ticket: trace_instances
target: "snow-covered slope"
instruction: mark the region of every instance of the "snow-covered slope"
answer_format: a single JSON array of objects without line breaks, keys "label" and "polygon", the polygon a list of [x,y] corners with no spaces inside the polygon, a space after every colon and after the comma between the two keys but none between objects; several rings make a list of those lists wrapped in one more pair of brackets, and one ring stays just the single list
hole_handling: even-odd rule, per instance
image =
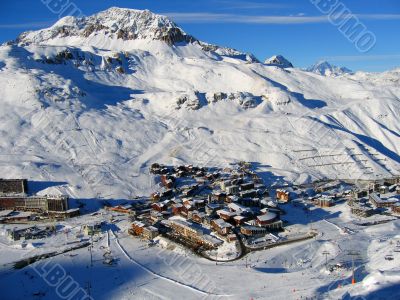
[{"label": "snow-covered slope", "polygon": [[307,71],[316,73],[317,74],[325,76],[338,76],[346,74],[352,74],[353,72],[349,69],[345,67],[340,67],[333,65],[326,61],[322,60],[323,61],[319,61],[315,64],[307,69]]},{"label": "snow-covered slope", "polygon": [[377,74],[359,73],[342,77],[327,77],[293,68],[287,69],[261,64],[252,56],[232,49],[215,46],[196,40],[165,17],[155,15],[149,12],[113,8],[85,19],[64,18],[50,28],[22,34],[17,40],[0,47],[0,133],[0,163],[4,177],[21,177],[57,183],[59,189],[75,198],[129,198],[151,192],[154,184],[147,170],[152,162],[205,164],[222,166],[238,160],[254,161],[268,183],[286,180],[304,182],[325,177],[352,178],[372,178],[399,173],[399,161],[399,73]]}]

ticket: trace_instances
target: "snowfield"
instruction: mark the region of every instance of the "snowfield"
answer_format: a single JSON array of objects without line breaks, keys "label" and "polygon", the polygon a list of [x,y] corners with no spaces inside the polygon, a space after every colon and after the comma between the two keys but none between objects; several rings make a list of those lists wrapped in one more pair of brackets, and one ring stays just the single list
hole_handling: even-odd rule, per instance
[{"label": "snowfield", "polygon": [[[84,19],[64,18],[50,28],[22,34],[17,40],[0,46],[0,157],[1,177],[30,179],[35,190],[41,181],[50,189],[41,193],[65,193],[91,212],[99,208],[103,200],[127,200],[149,195],[157,185],[148,169],[153,162],[175,165],[188,163],[201,166],[224,167],[239,160],[252,162],[267,184],[307,183],[320,179],[376,179],[400,174],[400,69],[379,73],[345,73],[325,76],[296,68],[260,63],[252,55],[198,41],[167,19],[147,12],[114,8]],[[371,299],[398,298],[400,253],[393,253],[394,260],[388,261],[384,258],[399,239],[399,221],[368,227],[355,225],[346,204],[314,211],[312,217],[290,204],[290,225],[306,232],[311,226],[320,232],[319,238],[249,254],[246,259],[218,264],[179,249],[168,251],[161,240],[154,248],[128,235],[129,221],[122,218],[93,244],[93,266],[90,266],[90,252],[85,248],[53,257],[52,263],[61,265],[74,280],[95,299],[302,299],[347,299],[358,295]],[[56,239],[30,243],[23,249],[7,240],[4,234],[0,236],[0,286],[6,299],[57,299],[57,293],[35,271],[44,261],[36,262],[33,267],[14,271],[10,264],[39,249],[51,252],[58,245],[75,239],[87,215],[63,223],[74,232],[68,238],[60,231]],[[333,272],[326,271],[324,251],[330,252],[330,264],[349,260],[346,250],[355,249],[367,253],[356,262],[358,283],[352,286],[350,265]],[[110,250],[116,264],[110,266],[103,263],[105,250]],[[234,247],[228,248],[218,256],[230,257]]]}]

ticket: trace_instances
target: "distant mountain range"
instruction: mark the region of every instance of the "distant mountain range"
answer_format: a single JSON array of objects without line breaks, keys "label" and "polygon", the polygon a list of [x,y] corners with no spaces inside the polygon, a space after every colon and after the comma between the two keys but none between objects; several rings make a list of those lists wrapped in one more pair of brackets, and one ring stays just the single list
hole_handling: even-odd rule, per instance
[{"label": "distant mountain range", "polygon": [[317,74],[325,76],[338,76],[346,74],[351,74],[354,72],[349,69],[345,67],[338,67],[334,65],[332,65],[328,62],[323,60],[318,62],[312,66],[308,68],[307,67],[307,71],[316,73]]}]

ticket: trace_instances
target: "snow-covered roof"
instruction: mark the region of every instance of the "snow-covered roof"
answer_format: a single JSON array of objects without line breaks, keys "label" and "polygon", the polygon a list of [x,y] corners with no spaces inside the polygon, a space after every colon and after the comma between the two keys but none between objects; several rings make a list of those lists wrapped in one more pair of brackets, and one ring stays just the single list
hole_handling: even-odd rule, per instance
[{"label": "snow-covered roof", "polygon": [[231,209],[235,211],[236,212],[241,212],[248,211],[248,208],[243,206],[236,203],[229,203],[227,206]]},{"label": "snow-covered roof", "polygon": [[232,225],[228,223],[221,219],[217,219],[213,220],[215,223],[216,224],[221,228],[231,228],[232,226]]},{"label": "snow-covered roof", "polygon": [[231,212],[224,209],[220,209],[222,210],[218,210],[217,213],[219,215],[224,214],[222,215],[231,216],[235,216],[236,214],[235,212]]},{"label": "snow-covered roof", "polygon": [[266,212],[268,213],[258,216],[257,215],[257,219],[261,222],[270,221],[276,218],[277,216],[278,215],[272,212]]}]

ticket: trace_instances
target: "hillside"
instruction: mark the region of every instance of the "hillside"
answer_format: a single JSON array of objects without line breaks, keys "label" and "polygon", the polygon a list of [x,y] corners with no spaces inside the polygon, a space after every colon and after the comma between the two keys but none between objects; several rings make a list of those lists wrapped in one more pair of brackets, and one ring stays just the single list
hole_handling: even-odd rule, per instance
[{"label": "hillside", "polygon": [[15,40],[0,47],[0,129],[2,138],[0,142],[0,163],[4,177],[25,177],[33,180],[60,183],[57,189],[76,198],[129,198],[148,194],[155,185],[147,170],[151,163],[188,163],[213,166],[224,166],[239,160],[254,162],[267,183],[290,181],[301,183],[323,178],[358,179],[399,174],[400,127],[398,120],[400,91],[398,70],[378,74],[358,73],[335,77],[328,77],[294,68],[285,69],[260,63],[254,56],[232,49],[211,45],[196,39],[168,19],[150,12],[113,8],[82,20],[67,16],[48,29],[25,33]]}]

